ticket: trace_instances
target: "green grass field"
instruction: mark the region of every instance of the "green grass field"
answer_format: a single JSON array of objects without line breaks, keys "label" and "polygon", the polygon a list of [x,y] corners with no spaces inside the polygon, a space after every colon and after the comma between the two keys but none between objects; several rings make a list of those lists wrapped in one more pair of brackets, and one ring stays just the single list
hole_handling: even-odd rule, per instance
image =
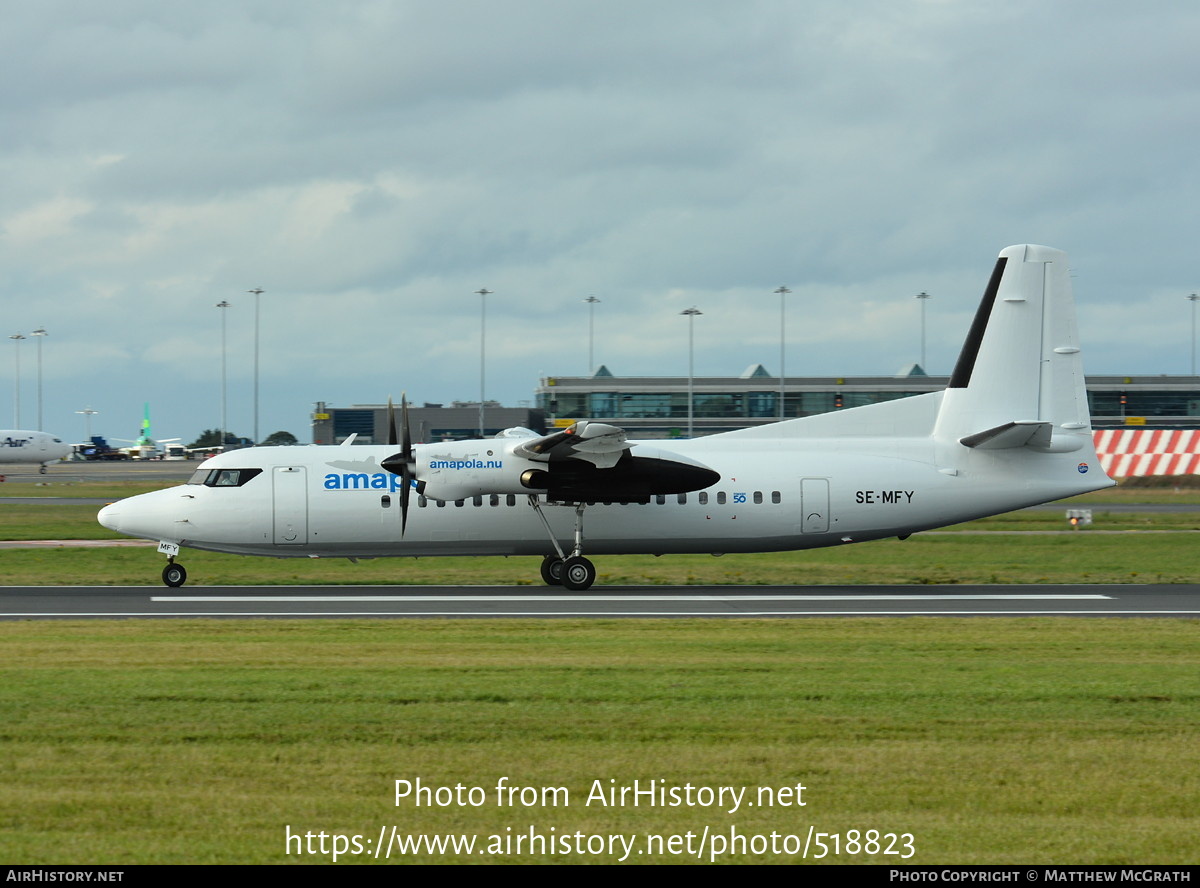
[{"label": "green grass field", "polygon": [[[285,829],[376,837],[382,825],[406,833],[507,835],[506,830],[642,836],[738,830],[742,834],[875,831],[912,834],[913,863],[1194,863],[1200,776],[1194,741],[1200,717],[1200,651],[1195,620],[853,620],[784,621],[208,621],[0,624],[4,662],[0,687],[0,856],[12,863],[311,863],[330,859],[286,853]],[[804,787],[805,807],[603,807],[585,804],[592,782],[627,784],[635,779],[681,786]],[[489,799],[480,807],[395,805],[394,781],[419,778],[429,785],[482,787]],[[569,805],[500,807],[491,791],[502,776],[516,786],[567,788]],[[604,855],[425,855],[412,858],[432,862],[616,862]],[[794,856],[748,852],[720,856],[718,862],[791,862]],[[844,851],[824,862],[898,862]],[[689,860],[661,852],[636,862]]]},{"label": "green grass field", "polygon": [[[597,556],[598,585],[694,585],[1022,583],[1192,583],[1200,576],[1200,538],[1193,532],[1107,534],[1083,533],[1026,535],[959,533],[917,535],[906,541],[885,540],[844,547],[780,553],[712,556]],[[188,586],[344,584],[388,585],[441,584],[541,586],[537,557],[488,558],[388,558],[352,563],[344,559],[280,559],[238,556],[187,550],[179,558],[189,571]],[[6,585],[157,585],[165,559],[151,548],[48,548],[0,550],[0,567]]]}]

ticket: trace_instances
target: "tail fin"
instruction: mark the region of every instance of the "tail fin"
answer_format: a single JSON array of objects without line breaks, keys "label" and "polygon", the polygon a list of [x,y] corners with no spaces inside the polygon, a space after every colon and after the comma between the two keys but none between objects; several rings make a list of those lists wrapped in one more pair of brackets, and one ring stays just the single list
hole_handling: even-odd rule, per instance
[{"label": "tail fin", "polygon": [[1002,250],[942,400],[935,425],[935,437],[979,449],[1004,449],[1024,447],[1043,452],[1066,452],[1092,448],[1090,418],[1076,330],[1074,303],[1065,252],[1042,246],[1018,245]]}]

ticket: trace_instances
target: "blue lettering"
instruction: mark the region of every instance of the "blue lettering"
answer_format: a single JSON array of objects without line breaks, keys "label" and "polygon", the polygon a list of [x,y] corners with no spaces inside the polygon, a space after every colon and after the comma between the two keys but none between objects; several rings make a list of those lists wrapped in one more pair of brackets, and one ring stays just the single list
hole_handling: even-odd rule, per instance
[{"label": "blue lettering", "polygon": [[328,490],[387,490],[393,493],[403,490],[403,480],[400,475],[384,472],[369,474],[363,473],[346,473],[342,474],[330,473],[325,475],[322,486]]},{"label": "blue lettering", "polygon": [[499,469],[503,467],[503,460],[457,459],[453,460],[431,459],[429,465],[431,469]]}]

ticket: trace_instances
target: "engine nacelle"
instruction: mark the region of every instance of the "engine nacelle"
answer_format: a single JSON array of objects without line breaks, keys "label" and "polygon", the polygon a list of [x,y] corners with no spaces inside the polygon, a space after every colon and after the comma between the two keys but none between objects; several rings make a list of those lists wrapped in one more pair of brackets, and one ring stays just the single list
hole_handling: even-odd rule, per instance
[{"label": "engine nacelle", "polygon": [[418,446],[413,472],[421,494],[433,500],[451,501],[492,494],[527,494],[544,489],[524,484],[525,475],[544,474],[544,464],[516,456],[512,452],[518,442],[499,439],[484,439]]},{"label": "engine nacelle", "polygon": [[[420,494],[433,500],[453,502],[478,496],[539,493],[554,501],[577,502],[617,502],[646,501],[650,496],[681,493],[706,488],[720,480],[719,473],[687,457],[647,445],[638,445],[608,459],[598,459],[584,447],[574,448],[574,439],[566,439],[572,446],[567,454],[533,452],[537,459],[527,457],[529,435],[418,445],[414,448],[409,470]],[[383,466],[394,473],[401,471],[398,465],[384,459]]]}]

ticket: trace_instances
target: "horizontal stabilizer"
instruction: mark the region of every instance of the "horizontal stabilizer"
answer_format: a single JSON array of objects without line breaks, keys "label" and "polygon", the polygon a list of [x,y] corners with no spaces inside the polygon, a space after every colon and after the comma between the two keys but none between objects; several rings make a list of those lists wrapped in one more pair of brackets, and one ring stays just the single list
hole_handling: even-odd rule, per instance
[{"label": "horizontal stabilizer", "polygon": [[1069,433],[1054,435],[1054,424],[1046,421],[1027,420],[1011,422],[959,439],[959,443],[967,447],[980,450],[991,450],[1014,449],[1024,447],[1040,452],[1061,453],[1079,450],[1090,440],[1089,436]]},{"label": "horizontal stabilizer", "polygon": [[984,450],[1007,449],[1031,446],[1037,449],[1044,449],[1049,446],[1053,425],[1049,422],[1032,420],[1010,422],[960,439],[960,443],[967,447]]}]

